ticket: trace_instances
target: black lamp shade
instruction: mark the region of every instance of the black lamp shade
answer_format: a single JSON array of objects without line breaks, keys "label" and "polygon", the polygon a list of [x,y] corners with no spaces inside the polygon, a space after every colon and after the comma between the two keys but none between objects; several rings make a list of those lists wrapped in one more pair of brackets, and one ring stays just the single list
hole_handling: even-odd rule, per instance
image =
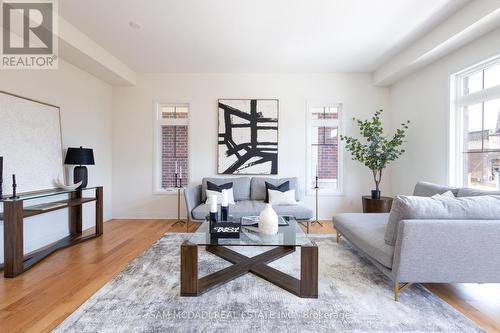
[{"label": "black lamp shade", "polygon": [[71,165],[93,165],[95,164],[94,159],[93,150],[88,148],[78,147],[80,148],[68,148],[67,151],[65,160],[64,164]]}]

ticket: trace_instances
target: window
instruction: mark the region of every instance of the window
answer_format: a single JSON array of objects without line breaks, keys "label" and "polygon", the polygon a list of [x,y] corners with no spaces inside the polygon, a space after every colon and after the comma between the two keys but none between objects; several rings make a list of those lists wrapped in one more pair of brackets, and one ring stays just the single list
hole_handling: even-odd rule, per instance
[{"label": "window", "polygon": [[464,186],[488,189],[500,188],[499,174],[500,170],[500,57],[474,67],[461,73],[452,76],[452,98],[451,136],[451,150],[450,177],[451,182],[459,186]]},{"label": "window", "polygon": [[188,183],[189,168],[188,157],[188,122],[189,106],[186,104],[165,104],[157,103],[155,109],[155,150],[156,154],[155,158],[154,187],[155,192],[163,192],[170,191],[174,188],[180,186],[186,186]]},{"label": "window", "polygon": [[339,139],[341,104],[332,104],[330,105],[312,105],[308,107],[307,118],[307,134],[308,138],[307,157],[307,188],[309,194],[313,193],[316,182],[316,177],[318,177],[318,186],[321,188],[320,193],[327,194],[341,193],[341,172],[339,144]]}]

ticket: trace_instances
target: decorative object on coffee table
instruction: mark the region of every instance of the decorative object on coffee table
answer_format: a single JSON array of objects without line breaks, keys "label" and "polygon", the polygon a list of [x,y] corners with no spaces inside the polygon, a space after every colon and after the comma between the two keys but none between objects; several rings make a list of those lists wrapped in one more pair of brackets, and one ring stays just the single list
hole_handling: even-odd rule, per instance
[{"label": "decorative object on coffee table", "polygon": [[223,189],[222,192],[221,211],[221,220],[223,221],[227,221],[229,216],[229,207],[228,194],[227,190]]},{"label": "decorative object on coffee table", "polygon": [[231,218],[225,220],[221,220],[214,223],[210,223],[210,237],[213,242],[219,239],[236,239],[240,238],[241,224],[241,218],[235,219]]},{"label": "decorative object on coffee table", "polygon": [[361,142],[360,139],[342,135],[340,136],[341,140],[346,142],[345,148],[350,152],[353,160],[360,161],[372,171],[375,184],[375,190],[372,190],[371,199],[380,199],[381,194],[380,189],[380,184],[382,177],[383,170],[393,161],[400,157],[406,151],[400,147],[403,145],[410,120],[401,124],[401,128],[397,129],[392,138],[385,137],[380,117],[383,111],[383,109],[375,112],[374,116],[369,120],[362,120],[354,118],[366,143]]},{"label": "decorative object on coffee table", "polygon": [[210,223],[216,223],[218,220],[218,216],[217,199],[217,195],[214,194],[210,196],[210,208],[209,219]]},{"label": "decorative object on coffee table", "polygon": [[259,216],[259,232],[263,234],[272,235],[276,234],[278,231],[278,226],[279,222],[277,213],[273,209],[271,204],[266,204],[265,208],[261,212]]},{"label": "decorative object on coffee table", "polygon": [[84,148],[81,146],[78,148],[68,148],[64,164],[69,165],[76,165],[73,172],[74,173],[73,180],[74,183],[83,182],[78,188],[79,189],[87,187],[88,181],[88,171],[86,165],[95,165],[93,150],[88,148]]},{"label": "decorative object on coffee table", "polygon": [[392,206],[393,198],[389,197],[381,197],[378,199],[374,199],[370,196],[364,196],[362,197],[363,209],[363,213],[387,213],[391,211]]}]

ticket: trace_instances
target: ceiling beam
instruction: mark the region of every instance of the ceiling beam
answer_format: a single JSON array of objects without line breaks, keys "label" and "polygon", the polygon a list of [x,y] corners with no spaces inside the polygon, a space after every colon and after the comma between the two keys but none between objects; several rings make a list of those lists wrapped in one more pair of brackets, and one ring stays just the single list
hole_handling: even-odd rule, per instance
[{"label": "ceiling beam", "polygon": [[391,85],[395,82],[468,43],[500,26],[500,0],[477,0],[470,3],[444,21],[429,33],[416,41],[412,45],[396,55],[387,62],[378,68],[373,74],[373,84],[380,86]]},{"label": "ceiling beam", "polygon": [[59,56],[70,63],[95,76],[112,85],[125,86],[132,86],[136,84],[136,73],[121,61],[91,39],[59,15],[59,26],[58,30],[59,42]]}]

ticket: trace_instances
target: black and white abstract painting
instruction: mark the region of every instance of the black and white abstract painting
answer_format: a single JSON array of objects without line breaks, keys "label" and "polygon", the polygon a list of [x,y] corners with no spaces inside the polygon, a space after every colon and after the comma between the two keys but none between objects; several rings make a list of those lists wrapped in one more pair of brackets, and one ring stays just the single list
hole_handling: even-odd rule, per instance
[{"label": "black and white abstract painting", "polygon": [[274,175],[278,173],[278,124],[279,102],[275,99],[222,99],[218,100],[219,119],[218,142],[218,174],[247,174]]}]

